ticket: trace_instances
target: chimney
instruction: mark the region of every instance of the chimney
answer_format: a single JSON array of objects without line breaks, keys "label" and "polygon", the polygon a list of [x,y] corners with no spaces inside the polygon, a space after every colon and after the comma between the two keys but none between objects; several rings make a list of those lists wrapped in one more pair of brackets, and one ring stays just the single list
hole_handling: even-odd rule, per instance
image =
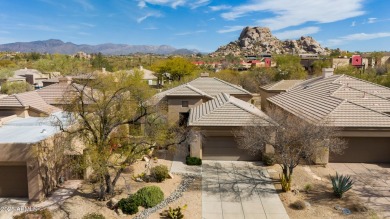
[{"label": "chimney", "polygon": [[71,80],[72,81],[71,77],[62,77],[57,80],[59,80],[59,84],[71,84]]},{"label": "chimney", "polygon": [[201,77],[209,77],[209,73],[205,72],[203,72],[202,74],[201,72]]},{"label": "chimney", "polygon": [[106,68],[102,68],[102,73],[106,73]]},{"label": "chimney", "polygon": [[334,73],[334,69],[332,68],[322,68],[322,75],[325,79],[326,78],[333,75]]}]

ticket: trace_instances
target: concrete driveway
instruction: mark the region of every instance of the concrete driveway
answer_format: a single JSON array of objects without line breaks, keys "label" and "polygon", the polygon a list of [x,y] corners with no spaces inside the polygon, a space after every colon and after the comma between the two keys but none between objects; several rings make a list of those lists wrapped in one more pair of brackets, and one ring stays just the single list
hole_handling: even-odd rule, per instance
[{"label": "concrete driveway", "polygon": [[352,190],[359,195],[368,206],[375,210],[382,218],[390,218],[390,164],[377,164],[355,163],[331,163],[327,165],[339,173],[344,174],[351,175],[351,177],[355,182],[353,186]]},{"label": "concrete driveway", "polygon": [[203,161],[202,170],[202,219],[261,219],[265,218],[270,219],[287,219],[289,218],[272,182],[266,177],[269,177],[268,173],[261,163],[246,162],[238,161]]}]

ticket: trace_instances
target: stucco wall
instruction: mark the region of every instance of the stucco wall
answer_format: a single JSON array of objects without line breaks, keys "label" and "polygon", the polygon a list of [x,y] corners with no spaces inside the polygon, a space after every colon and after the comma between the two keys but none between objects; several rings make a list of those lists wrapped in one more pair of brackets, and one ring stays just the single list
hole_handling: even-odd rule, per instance
[{"label": "stucco wall", "polygon": [[[180,117],[180,113],[184,113],[189,112],[189,109],[199,105],[203,103],[203,99],[198,97],[192,97],[194,98],[188,97],[169,97],[168,100],[168,120],[173,123],[176,122],[178,122]],[[188,107],[182,107],[182,101],[188,101]]]},{"label": "stucco wall", "polygon": [[30,200],[35,201],[40,201],[43,197],[42,188],[40,178],[38,174],[38,164],[36,160],[33,156],[31,149],[31,145],[27,144],[0,144],[0,165],[12,165],[13,163],[24,164],[27,166],[28,194]]}]

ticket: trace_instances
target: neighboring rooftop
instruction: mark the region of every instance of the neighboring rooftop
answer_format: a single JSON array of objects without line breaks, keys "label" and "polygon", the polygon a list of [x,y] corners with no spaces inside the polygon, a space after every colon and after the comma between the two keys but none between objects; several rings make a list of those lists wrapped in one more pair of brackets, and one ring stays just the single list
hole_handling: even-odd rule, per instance
[{"label": "neighboring rooftop", "polygon": [[5,109],[14,108],[27,108],[27,107],[31,108],[31,109],[47,115],[50,115],[51,113],[60,111],[60,109],[56,107],[52,106],[45,102],[43,98],[34,91],[30,91],[30,92],[15,94],[0,99],[0,108],[7,108]]},{"label": "neighboring rooftop", "polygon": [[251,104],[225,93],[220,93],[213,99],[207,102],[195,107],[190,110],[188,125],[191,126],[246,126],[252,124],[256,121],[256,118],[259,119],[260,123],[264,125],[269,125],[270,118],[258,108]]},{"label": "neighboring rooftop", "polygon": [[282,80],[277,82],[271,83],[261,87],[261,89],[269,91],[285,91],[289,90],[303,82],[305,80]]},{"label": "neighboring rooftop", "polygon": [[213,78],[209,77],[200,77],[187,83],[173,88],[157,94],[154,97],[154,101],[158,102],[167,96],[185,96],[188,94],[190,94],[186,96],[201,96],[212,98],[216,96],[222,92],[232,95],[245,95],[252,96],[250,92],[238,86],[214,77]]},{"label": "neighboring rooftop", "polygon": [[36,143],[49,137],[55,134],[60,132],[59,127],[55,125],[55,122],[59,120],[63,123],[64,127],[68,127],[66,122],[67,118],[65,112],[57,112],[52,114],[48,117],[33,117],[23,118],[17,117],[9,121],[4,123],[0,128],[0,144],[15,143]]},{"label": "neighboring rooftop", "polygon": [[[139,69],[142,73],[143,71],[143,79],[146,80],[157,80],[157,77],[153,74],[156,73],[152,71],[144,68],[141,65]],[[135,71],[133,70],[130,70],[125,72],[132,74]]]},{"label": "neighboring rooftop", "polygon": [[390,128],[390,89],[386,87],[382,86],[346,75],[332,75],[326,77],[322,76],[305,81],[284,93],[268,98],[268,101],[310,122],[316,123],[323,122],[330,122],[332,126],[343,127],[383,127]]},{"label": "neighboring rooftop", "polygon": [[59,83],[53,84],[34,91],[37,92],[48,104],[59,105],[65,104],[65,102],[69,96],[64,96],[66,95],[70,95],[72,94],[68,92],[71,91],[76,91],[77,87],[82,85],[79,85],[75,83],[71,83],[72,78],[68,77],[63,77],[65,78],[59,78]]}]

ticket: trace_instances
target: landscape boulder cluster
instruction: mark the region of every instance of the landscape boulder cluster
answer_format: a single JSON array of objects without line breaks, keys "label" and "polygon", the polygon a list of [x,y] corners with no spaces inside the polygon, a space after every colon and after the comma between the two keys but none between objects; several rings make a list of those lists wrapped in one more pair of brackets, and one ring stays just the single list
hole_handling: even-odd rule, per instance
[{"label": "landscape boulder cluster", "polygon": [[269,28],[265,27],[245,27],[242,31],[238,39],[228,44],[220,47],[211,55],[216,56],[225,56],[230,54],[236,56],[248,55],[263,54],[308,54],[316,54],[325,55],[329,54],[328,49],[322,47],[316,40],[309,36],[303,36],[299,39],[295,40],[288,40],[282,41],[277,38],[273,36]]}]

